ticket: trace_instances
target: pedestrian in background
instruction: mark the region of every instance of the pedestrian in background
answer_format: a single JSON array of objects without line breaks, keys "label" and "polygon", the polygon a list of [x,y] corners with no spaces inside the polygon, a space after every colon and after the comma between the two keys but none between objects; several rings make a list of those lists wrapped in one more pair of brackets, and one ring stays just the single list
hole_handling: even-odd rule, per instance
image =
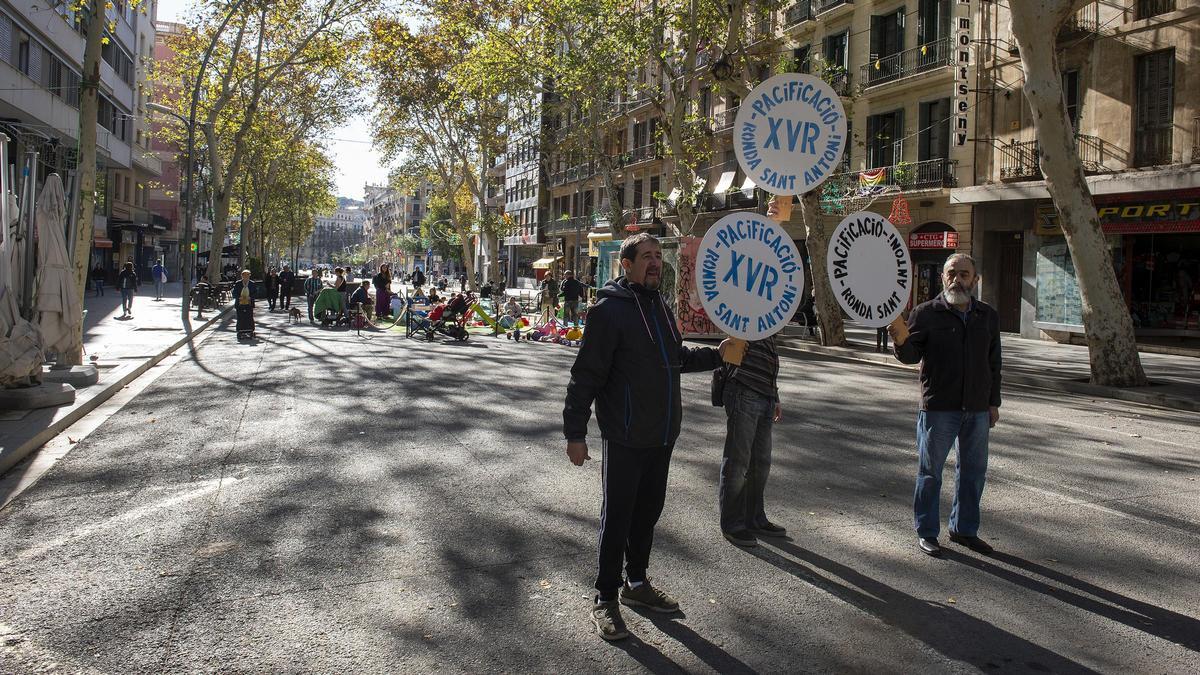
[{"label": "pedestrian in background", "polygon": [[559,305],[558,297],[560,292],[560,287],[558,282],[552,273],[548,272],[542,281],[541,288],[542,319],[543,323],[548,322],[557,316]]},{"label": "pedestrian in background", "polygon": [[91,279],[96,297],[102,297],[104,294],[104,279],[105,273],[101,264],[97,263],[95,267],[91,271]]},{"label": "pedestrian in background", "polygon": [[571,321],[576,328],[579,324],[579,303],[586,293],[586,287],[575,278],[572,270],[566,270],[564,274],[564,279],[561,286],[561,291],[563,296],[564,316],[564,322]]},{"label": "pedestrian in background", "polygon": [[372,279],[372,283],[375,289],[376,294],[375,301],[375,314],[379,317],[387,316],[391,314],[390,300],[391,293],[390,289],[392,281],[389,263],[384,263],[380,265],[379,271]]},{"label": "pedestrian in background", "polygon": [[467,282],[468,278],[465,272],[461,272],[459,276],[460,288],[460,292],[466,292]]},{"label": "pedestrian in background", "polygon": [[120,291],[122,299],[122,307],[123,313],[122,318],[131,318],[132,301],[136,291],[140,285],[139,280],[132,262],[126,262],[123,269],[118,276],[117,285]]},{"label": "pedestrian in background", "polygon": [[977,535],[988,457],[989,429],[998,422],[1001,402],[1001,345],[997,311],[971,296],[979,280],[974,259],[965,254],[953,254],[943,266],[943,292],[934,299],[916,306],[906,322],[899,318],[889,326],[895,344],[894,353],[901,362],[920,365],[919,376],[922,393],[916,427],[919,462],[914,498],[914,518],[920,551],[932,556],[941,556],[939,504],[943,467],[952,445],[958,445],[954,500],[949,520],[950,539],[979,553],[990,554],[994,549]]},{"label": "pedestrian in background", "polygon": [[280,286],[279,290],[280,308],[286,310],[290,308],[290,297],[291,299],[295,278],[295,273],[290,269],[289,265],[285,264],[278,277]]},{"label": "pedestrian in background", "polygon": [[314,311],[314,306],[317,296],[323,288],[324,285],[319,271],[313,271],[305,281],[304,286],[304,290],[307,302],[308,316],[310,324],[315,324]]},{"label": "pedestrian in background", "polygon": [[719,477],[718,494],[721,529],[724,537],[735,545],[748,547],[757,546],[756,536],[786,537],[786,529],[770,521],[765,512],[765,489],[771,466],[773,425],[781,419],[782,410],[777,387],[779,364],[776,337],[770,336],[764,339],[748,342],[741,365],[735,366],[725,365],[725,385],[722,394],[722,403],[727,415],[727,432]]},{"label": "pedestrian in background", "polygon": [[276,307],[279,285],[279,277],[274,267],[270,267],[265,277],[264,282],[269,308],[270,311],[274,311]]},{"label": "pedestrian in background", "polygon": [[257,289],[257,284],[251,280],[251,273],[249,269],[241,271],[241,279],[232,286],[232,296],[234,300],[236,317],[236,332],[238,338],[254,336],[254,326],[253,311]]},{"label": "pedestrian in background", "polygon": [[651,584],[647,572],[655,527],[664,506],[671,454],[680,430],[681,406],[680,373],[713,370],[720,362],[715,348],[685,348],[671,312],[659,292],[663,267],[661,245],[655,237],[643,232],[623,240],[619,261],[626,274],[606,284],[590,312],[588,328],[571,372],[563,415],[567,456],[576,467],[590,459],[586,437],[593,400],[602,438],[602,492],[598,570],[592,620],[601,638],[615,641],[629,636],[618,603],[659,612],[678,612],[676,599]]},{"label": "pedestrian in background", "polygon": [[156,261],[151,271],[152,277],[155,284],[156,300],[162,300],[163,293],[167,278],[165,269],[160,261]]}]

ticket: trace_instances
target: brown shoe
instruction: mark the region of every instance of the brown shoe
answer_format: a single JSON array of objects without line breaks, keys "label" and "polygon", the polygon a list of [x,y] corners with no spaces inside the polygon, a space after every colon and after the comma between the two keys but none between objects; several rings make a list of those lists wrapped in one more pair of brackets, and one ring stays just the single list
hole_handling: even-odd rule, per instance
[{"label": "brown shoe", "polygon": [[617,600],[598,601],[593,604],[591,615],[592,621],[600,637],[608,641],[614,641],[627,638],[629,634],[620,612],[619,604]]}]

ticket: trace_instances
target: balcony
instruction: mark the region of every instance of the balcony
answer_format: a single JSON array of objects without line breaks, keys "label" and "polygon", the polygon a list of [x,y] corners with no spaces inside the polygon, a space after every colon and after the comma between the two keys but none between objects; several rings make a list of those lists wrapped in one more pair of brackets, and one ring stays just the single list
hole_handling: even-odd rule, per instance
[{"label": "balcony", "polygon": [[1192,130],[1192,163],[1200,163],[1200,115],[1193,117]]},{"label": "balcony", "polygon": [[811,4],[814,15],[818,15],[832,10],[842,5],[851,4],[851,0],[813,0]]},{"label": "balcony", "polygon": [[660,146],[656,144],[649,144],[634,149],[624,155],[625,160],[624,165],[629,166],[636,165],[645,162],[662,158],[662,152]]},{"label": "balcony", "polygon": [[714,121],[714,130],[717,132],[724,132],[732,129],[735,122],[738,110],[738,106],[726,109],[720,112],[716,113]]},{"label": "balcony", "polygon": [[586,232],[590,230],[592,218],[589,216],[575,216],[573,217],[561,217],[543,225],[543,230],[547,236],[560,236],[567,233]]},{"label": "balcony", "polygon": [[812,19],[813,15],[812,8],[812,0],[800,0],[786,10],[784,23],[785,29],[790,29]]},{"label": "balcony", "polygon": [[1099,1],[1094,1],[1085,5],[1070,15],[1060,28],[1059,33],[1059,38],[1081,34],[1097,34],[1101,27]]},{"label": "balcony", "polygon": [[[1000,178],[1005,181],[1036,180],[1042,178],[1039,160],[1039,145],[1036,140],[1026,141],[1015,141],[998,147],[1002,155],[1000,173]],[[1104,140],[1094,136],[1080,134],[1076,136],[1076,147],[1078,156],[1085,173],[1093,174],[1107,171],[1104,164],[1105,153]]]},{"label": "balcony", "polygon": [[879,167],[865,171],[834,174],[830,176],[823,191],[838,195],[847,194],[855,190],[906,192],[934,190],[955,186],[954,163],[944,157],[915,162],[901,162],[892,166]]},{"label": "balcony", "polygon": [[591,163],[587,163],[568,168],[551,174],[549,183],[553,186],[558,186],[584,179],[594,175],[595,171],[595,166]]},{"label": "balcony", "polygon": [[768,13],[766,16],[755,18],[750,21],[751,35],[751,42],[756,42],[772,38],[774,35],[774,19],[773,14]]},{"label": "balcony", "polygon": [[949,37],[939,40],[884,57],[875,59],[860,67],[860,80],[864,87],[868,88],[900,80],[933,70],[952,65],[953,53]]}]

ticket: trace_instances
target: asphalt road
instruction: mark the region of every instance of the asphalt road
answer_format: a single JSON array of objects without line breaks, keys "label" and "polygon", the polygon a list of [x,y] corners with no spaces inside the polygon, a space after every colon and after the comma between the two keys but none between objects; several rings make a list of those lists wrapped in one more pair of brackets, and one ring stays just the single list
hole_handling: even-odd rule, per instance
[{"label": "asphalt road", "polygon": [[474,337],[467,344],[418,342],[395,335],[325,331],[260,314],[260,343],[238,345],[228,324],[80,443],[39,482],[0,513],[0,672],[396,672],[459,671],[558,672],[1091,672],[1194,673],[1200,670],[1200,428],[1195,415],[1024,389],[1008,388],[1000,426],[993,432],[982,533],[1000,552],[988,559],[951,545],[941,561],[917,553],[911,522],[916,384],[908,371],[817,357],[786,360],[781,378],[786,418],[777,427],[767,512],[790,530],[792,540],[747,551],[725,543],[716,524],[715,494],[725,412],[707,405],[707,375],[685,377],[685,420],[649,573],[680,600],[685,614],[670,620],[625,611],[635,637],[614,645],[599,640],[588,621],[599,509],[599,461],[575,469],[565,459],[559,426],[563,394],[574,349]]}]

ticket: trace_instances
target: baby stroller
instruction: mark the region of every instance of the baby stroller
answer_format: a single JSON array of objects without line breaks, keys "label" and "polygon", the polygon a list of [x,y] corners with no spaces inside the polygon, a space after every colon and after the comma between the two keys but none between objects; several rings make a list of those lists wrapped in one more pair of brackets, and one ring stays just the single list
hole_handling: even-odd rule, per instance
[{"label": "baby stroller", "polygon": [[331,287],[321,290],[314,302],[313,311],[316,318],[320,320],[322,327],[328,327],[332,325],[344,325],[348,323],[348,319],[346,315],[343,295]]}]

